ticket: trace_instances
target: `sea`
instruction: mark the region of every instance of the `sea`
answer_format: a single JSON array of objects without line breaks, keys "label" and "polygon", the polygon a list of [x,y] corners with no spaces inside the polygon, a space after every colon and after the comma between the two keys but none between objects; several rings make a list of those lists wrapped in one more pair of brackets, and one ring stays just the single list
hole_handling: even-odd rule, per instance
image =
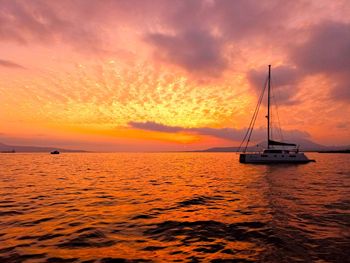
[{"label": "sea", "polygon": [[10,153],[0,155],[0,262],[52,262],[117,263],[126,262],[350,262],[350,154],[307,153],[310,158],[316,159],[315,163],[295,165],[286,164],[264,165],[240,164],[236,153],[64,153],[59,155]]}]

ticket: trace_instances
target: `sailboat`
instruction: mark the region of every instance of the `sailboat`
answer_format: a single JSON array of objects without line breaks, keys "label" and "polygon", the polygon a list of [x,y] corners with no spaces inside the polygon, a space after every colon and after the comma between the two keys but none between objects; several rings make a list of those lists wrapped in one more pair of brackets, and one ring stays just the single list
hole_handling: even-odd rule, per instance
[{"label": "sailboat", "polygon": [[268,90],[267,99],[267,148],[260,152],[247,152],[247,148],[253,131],[254,126],[262,100],[263,99],[266,87],[266,82],[262,92],[259,98],[257,106],[254,113],[249,127],[241,144],[240,148],[246,141],[246,145],[243,151],[240,155],[239,161],[242,163],[266,163],[264,164],[273,163],[302,163],[315,162],[315,160],[309,159],[304,153],[299,151],[299,149],[297,145],[293,143],[289,143],[273,140],[271,134],[271,114],[270,109],[271,105],[271,65],[268,65],[268,71],[267,86]]}]

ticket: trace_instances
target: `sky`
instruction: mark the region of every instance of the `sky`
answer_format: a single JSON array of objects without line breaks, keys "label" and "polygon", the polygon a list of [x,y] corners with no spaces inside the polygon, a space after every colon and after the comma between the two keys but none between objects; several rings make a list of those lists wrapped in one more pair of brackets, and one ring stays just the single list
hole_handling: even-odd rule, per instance
[{"label": "sky", "polygon": [[[346,0],[272,0],[268,1],[250,0],[127,0],[121,1],[103,0],[34,0],[28,1],[0,0],[0,142],[15,145],[53,146],[96,151],[160,151],[195,150],[218,146],[238,146],[249,124],[267,75],[268,64],[272,65],[273,100],[278,106],[271,107],[274,127],[279,123],[286,141],[305,139],[327,145],[350,145],[350,2]],[[253,142],[264,141],[266,134],[266,104],[264,100],[253,134]]]}]

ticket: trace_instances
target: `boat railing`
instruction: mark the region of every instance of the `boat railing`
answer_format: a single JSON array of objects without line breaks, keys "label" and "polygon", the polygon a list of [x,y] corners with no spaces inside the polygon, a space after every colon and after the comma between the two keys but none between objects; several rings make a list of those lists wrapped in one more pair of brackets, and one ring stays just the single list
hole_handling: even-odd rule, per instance
[{"label": "boat railing", "polygon": [[238,152],[236,153],[243,154],[263,154],[263,151],[245,151],[247,152],[240,151],[242,152]]}]

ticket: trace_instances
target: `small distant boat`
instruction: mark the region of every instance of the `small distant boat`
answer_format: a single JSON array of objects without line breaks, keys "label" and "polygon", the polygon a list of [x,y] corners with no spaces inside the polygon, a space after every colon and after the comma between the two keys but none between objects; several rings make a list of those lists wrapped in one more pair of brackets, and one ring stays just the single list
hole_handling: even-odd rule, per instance
[{"label": "small distant boat", "polygon": [[253,115],[250,125],[246,134],[241,144],[241,147],[245,141],[246,145],[243,151],[240,155],[239,161],[242,163],[263,163],[267,164],[272,163],[302,163],[315,162],[315,160],[309,159],[303,152],[299,152],[299,149],[296,144],[283,142],[272,140],[271,131],[271,120],[270,107],[271,73],[271,65],[269,65],[268,74],[267,84],[268,90],[267,102],[268,106],[267,113],[267,148],[261,152],[246,152],[253,131],[254,125],[266,88],[266,84],[264,85],[263,90],[259,98],[258,104]]},{"label": "small distant boat", "polygon": [[60,152],[56,150],[49,152],[52,154],[60,154]]}]

